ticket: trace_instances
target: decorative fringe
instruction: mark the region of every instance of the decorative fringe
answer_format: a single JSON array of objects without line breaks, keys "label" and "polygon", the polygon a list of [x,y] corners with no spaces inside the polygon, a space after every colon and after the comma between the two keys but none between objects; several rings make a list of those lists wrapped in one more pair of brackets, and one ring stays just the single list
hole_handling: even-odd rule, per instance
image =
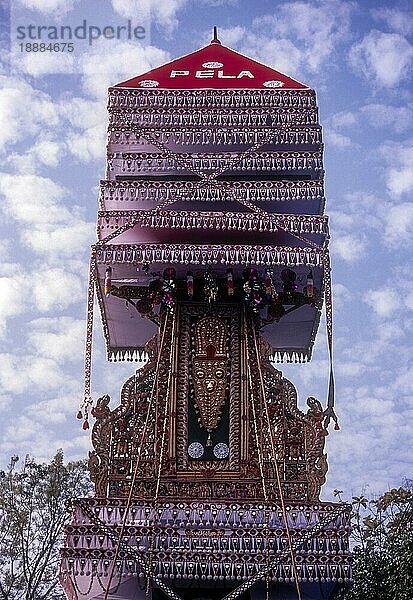
[{"label": "decorative fringe", "polygon": [[143,263],[198,264],[226,264],[230,265],[239,264],[272,265],[299,266],[299,265],[318,266],[322,265],[323,252],[315,248],[303,248],[280,246],[259,246],[245,245],[241,246],[225,245],[146,244],[112,246],[108,245],[96,248],[98,262],[111,264],[118,263]]},{"label": "decorative fringe", "polygon": [[[107,162],[109,170],[131,174],[139,172],[154,173],[161,171],[174,173],[216,171],[273,171],[321,171],[323,167],[321,150],[313,152],[252,152],[239,160],[237,156],[230,153],[219,153],[210,155],[197,153],[186,154],[182,153],[175,153],[173,157],[166,153],[109,153]],[[236,163],[230,166],[227,164],[230,159],[236,159]],[[186,161],[190,161],[188,165],[182,164]]]},{"label": "decorative fringe", "polygon": [[305,363],[310,361],[312,352],[309,350],[302,351],[292,350],[287,350],[283,349],[275,352],[269,358],[270,362],[275,363]]},{"label": "decorative fringe", "polygon": [[262,127],[279,125],[286,126],[290,125],[297,126],[305,126],[318,125],[318,112],[316,107],[310,107],[297,109],[293,108],[280,107],[270,110],[263,108],[248,109],[244,111],[226,107],[219,111],[199,110],[162,109],[154,108],[134,112],[118,111],[110,111],[109,116],[109,131],[115,131],[121,128],[141,127],[152,128],[169,128],[178,127],[184,129],[190,127]]},{"label": "decorative fringe", "polygon": [[115,349],[109,348],[107,351],[107,357],[110,362],[120,362],[124,361],[131,362],[142,362],[147,361],[148,356],[147,352],[144,347],[138,347],[136,348],[119,348]]},{"label": "decorative fringe", "polygon": [[148,133],[160,143],[184,146],[189,145],[195,145],[218,146],[228,146],[253,145],[272,133],[273,137],[272,144],[304,145],[318,145],[322,143],[321,128],[317,125],[310,127],[292,127],[273,132],[270,128],[266,127],[245,129],[234,128],[226,129],[222,128],[216,129],[201,127],[197,129],[193,128],[189,129],[185,127],[175,128],[162,128],[161,130],[153,128],[139,128],[137,132],[133,129],[127,130],[123,127],[112,126],[109,129],[109,136],[108,141],[113,152],[113,146],[141,146],[148,149]]},{"label": "decorative fringe", "polygon": [[328,220],[326,216],[311,215],[307,216],[301,215],[274,215],[231,212],[170,211],[140,211],[130,210],[128,211],[117,211],[99,212],[98,219],[98,230],[108,229],[112,230],[129,224],[131,228],[135,224],[145,227],[159,228],[212,229],[251,231],[266,231],[273,232],[280,228],[287,231],[298,233],[308,233],[324,235],[328,234]]},{"label": "decorative fringe", "polygon": [[156,90],[109,88],[108,108],[110,112],[112,109],[139,108],[156,108],[186,110],[203,108],[236,109],[243,108],[250,109],[263,107],[268,108],[288,107],[297,108],[312,108],[316,106],[315,92],[311,89],[301,90],[281,90],[277,89],[269,90],[221,90],[215,89],[210,91],[202,90]]},{"label": "decorative fringe", "polygon": [[129,208],[128,203],[147,201],[157,202],[172,199],[190,202],[233,201],[240,197],[255,202],[264,202],[306,200],[312,201],[324,199],[324,189],[321,181],[313,180],[291,182],[287,180],[283,181],[263,182],[220,182],[220,187],[199,187],[195,182],[177,182],[173,181],[161,182],[137,181],[124,182],[106,180],[101,183],[100,204],[101,209],[106,210],[109,203],[118,202],[123,204],[122,209]]}]

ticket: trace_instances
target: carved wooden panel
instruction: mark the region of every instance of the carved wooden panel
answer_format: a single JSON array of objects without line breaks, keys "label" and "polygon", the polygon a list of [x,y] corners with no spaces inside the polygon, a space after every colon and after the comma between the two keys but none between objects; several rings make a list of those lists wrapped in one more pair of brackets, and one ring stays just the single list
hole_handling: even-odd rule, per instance
[{"label": "carved wooden panel", "polygon": [[[159,477],[159,496],[165,498],[263,500],[265,484],[268,499],[276,500],[279,496],[273,452],[262,392],[261,375],[275,447],[275,454],[282,481],[283,494],[289,501],[316,502],[328,468],[324,448],[326,431],[322,428],[322,406],[313,396],[307,399],[308,410],[306,415],[297,407],[297,393],[292,383],[270,364],[263,341],[260,346],[260,364],[246,347],[252,333],[243,329],[242,308],[236,304],[215,304],[212,312],[206,303],[182,303],[166,331],[162,356],[154,343],[149,364],[134,376],[128,379],[122,389],[120,405],[111,412],[108,395],[100,398],[94,411],[96,421],[92,433],[93,451],[90,455],[89,466],[98,497],[123,497],[128,495],[133,475],[136,469],[134,497],[153,498]],[[222,402],[217,407],[213,423],[210,410],[208,423],[202,421],[197,387],[193,379],[200,360],[215,361],[214,374],[219,367],[224,373],[225,387],[218,387]],[[188,450],[194,440],[203,445],[205,456],[191,456]],[[227,445],[228,453],[217,456],[213,453],[218,444]],[[207,404],[211,399],[206,394],[201,401]],[[250,377],[252,388],[246,385]],[[210,435],[211,447],[206,447]],[[260,462],[265,481],[262,480]]]}]

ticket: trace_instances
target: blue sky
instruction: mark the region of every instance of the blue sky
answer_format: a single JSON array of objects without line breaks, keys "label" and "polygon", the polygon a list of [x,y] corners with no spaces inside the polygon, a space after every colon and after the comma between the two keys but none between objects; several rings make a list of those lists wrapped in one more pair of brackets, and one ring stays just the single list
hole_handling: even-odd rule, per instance
[{"label": "blue sky", "polygon": [[[413,290],[412,255],[413,225],[413,96],[412,91],[413,15],[407,2],[351,2],[339,0],[287,1],[207,0],[14,0],[9,20],[3,18],[2,41],[12,52],[5,57],[0,93],[1,211],[0,318],[0,407],[1,421],[0,454],[5,464],[12,453],[47,459],[61,446],[68,458],[86,457],[90,440],[74,418],[82,395],[84,322],[89,245],[94,241],[98,181],[105,173],[106,88],[208,43],[215,24],[223,43],[316,88],[324,132],[327,208],[330,216],[334,290],[336,403],[342,429],[326,438],[330,469],[322,498],[329,499],[334,488],[344,489],[346,497],[366,487],[371,494],[399,484],[411,473],[413,363],[411,357]],[[90,26],[123,25],[128,20],[147,29],[145,41],[97,39],[92,45],[76,40],[73,53],[21,52],[15,27],[33,22],[44,26],[81,24],[85,18]],[[310,394],[325,401],[328,372],[325,328],[322,323],[311,364],[282,366],[283,373],[298,386],[301,408]],[[94,332],[93,396],[109,393],[116,405],[121,382],[133,372],[134,364],[106,364],[99,321]]]}]

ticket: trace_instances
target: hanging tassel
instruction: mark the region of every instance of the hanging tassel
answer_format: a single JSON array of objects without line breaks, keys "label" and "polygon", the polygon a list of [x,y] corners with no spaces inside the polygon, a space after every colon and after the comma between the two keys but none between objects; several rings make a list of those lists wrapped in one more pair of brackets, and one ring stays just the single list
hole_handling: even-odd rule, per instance
[{"label": "hanging tassel", "polygon": [[187,296],[189,300],[192,300],[194,291],[194,282],[193,275],[192,271],[188,271],[187,274]]},{"label": "hanging tassel", "polygon": [[227,292],[230,297],[234,295],[234,284],[233,271],[230,267],[227,271]]},{"label": "hanging tassel", "polygon": [[105,298],[109,298],[111,291],[111,284],[112,270],[111,266],[107,266],[106,269],[105,273],[104,288]]},{"label": "hanging tassel", "polygon": [[176,284],[175,280],[176,274],[176,270],[172,267],[167,267],[163,273],[162,298],[162,302],[165,307],[171,312],[173,312],[174,306]]},{"label": "hanging tassel", "polygon": [[312,298],[314,294],[314,284],[312,270],[310,270],[307,276],[306,287],[306,296],[310,298]]},{"label": "hanging tassel", "polygon": [[265,293],[266,297],[267,300],[270,301],[272,297],[273,288],[273,284],[270,270],[266,270],[264,282]]}]

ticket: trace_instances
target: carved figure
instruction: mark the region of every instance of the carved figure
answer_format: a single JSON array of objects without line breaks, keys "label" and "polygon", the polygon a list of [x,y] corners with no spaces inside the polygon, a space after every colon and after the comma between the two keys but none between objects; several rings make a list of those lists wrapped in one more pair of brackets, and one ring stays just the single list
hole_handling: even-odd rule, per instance
[{"label": "carved figure", "polygon": [[222,408],[225,402],[225,397],[227,377],[228,360],[226,356],[226,325],[220,318],[208,316],[199,320],[195,329],[195,352],[192,362],[192,373],[195,396],[194,401],[199,414],[199,424],[208,431],[207,445],[211,445],[211,432],[217,427],[220,420]]}]

